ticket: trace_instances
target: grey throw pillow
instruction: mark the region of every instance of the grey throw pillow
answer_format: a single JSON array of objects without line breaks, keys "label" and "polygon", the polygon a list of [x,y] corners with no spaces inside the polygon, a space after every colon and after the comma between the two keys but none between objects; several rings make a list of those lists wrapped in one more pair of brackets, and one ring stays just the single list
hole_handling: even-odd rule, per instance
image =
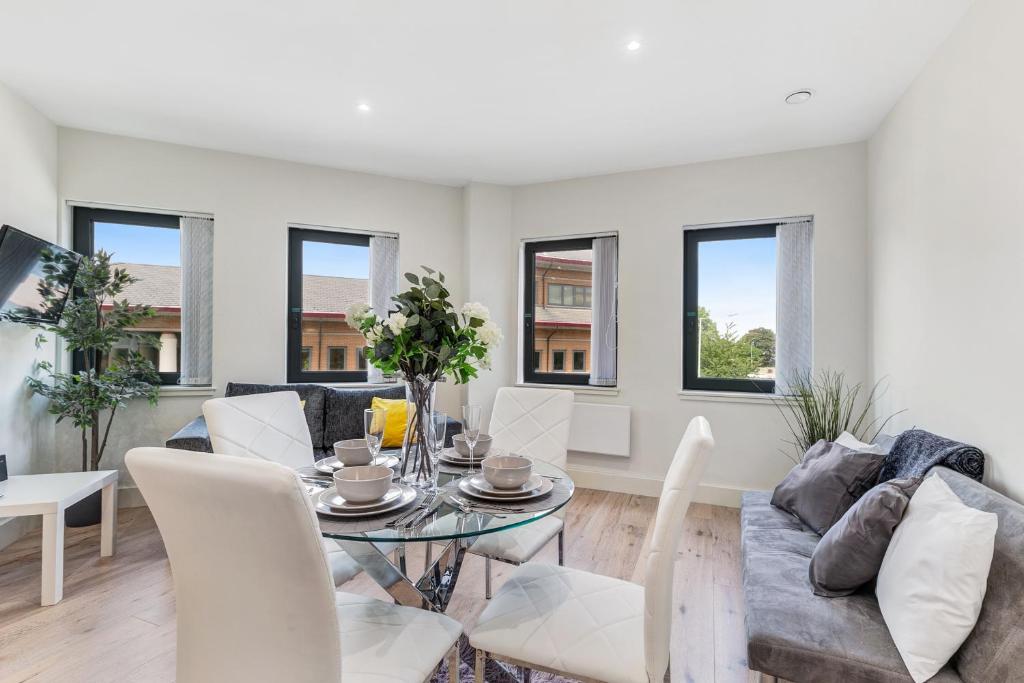
[{"label": "grey throw pillow", "polygon": [[773,493],[772,504],[797,516],[801,521],[820,535],[824,535],[864,493],[874,486],[884,461],[884,455],[855,451],[836,443],[820,440],[807,451],[801,464],[794,467]]},{"label": "grey throw pillow", "polygon": [[920,478],[891,480],[877,485],[862,496],[824,536],[814,550],[809,567],[809,577],[815,594],[827,597],[848,596],[877,576],[894,531],[901,521],[912,496],[921,482]]}]

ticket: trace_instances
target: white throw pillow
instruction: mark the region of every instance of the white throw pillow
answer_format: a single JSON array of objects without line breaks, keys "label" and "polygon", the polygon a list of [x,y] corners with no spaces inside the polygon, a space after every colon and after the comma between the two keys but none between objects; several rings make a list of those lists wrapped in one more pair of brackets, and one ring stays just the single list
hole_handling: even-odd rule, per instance
[{"label": "white throw pillow", "polygon": [[875,444],[869,444],[859,440],[849,432],[845,431],[833,442],[855,451],[883,455],[887,454],[888,450],[883,446]]},{"label": "white throw pillow", "polygon": [[915,682],[920,683],[934,676],[958,650],[975,625],[985,596],[998,520],[997,515],[966,506],[939,476],[932,474],[921,485],[912,498],[901,523],[896,529],[883,560],[877,580],[876,593],[883,618],[906,666]]}]

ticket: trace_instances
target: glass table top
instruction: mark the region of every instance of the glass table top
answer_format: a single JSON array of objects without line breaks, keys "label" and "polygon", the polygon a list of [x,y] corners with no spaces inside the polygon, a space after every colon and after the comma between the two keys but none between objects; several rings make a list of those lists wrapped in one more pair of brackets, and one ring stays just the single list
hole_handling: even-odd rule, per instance
[{"label": "glass table top", "polygon": [[[438,476],[438,486],[443,502],[439,508],[416,525],[408,526],[401,525],[389,526],[388,522],[399,518],[399,512],[374,516],[350,518],[338,518],[317,514],[323,536],[332,539],[383,543],[440,541],[484,535],[525,525],[543,518],[562,508],[571,498],[574,492],[574,483],[565,471],[546,462],[535,460],[533,471],[552,482],[552,491],[536,500],[491,502],[475,499],[457,489],[459,481],[468,474],[468,468],[441,463]],[[312,468],[301,468],[300,473],[304,478],[318,477],[327,482],[331,479]],[[416,503],[403,509],[409,511],[421,506],[427,493],[418,490]],[[311,490],[310,496],[318,496],[322,489]],[[473,474],[480,474],[478,465]]]}]

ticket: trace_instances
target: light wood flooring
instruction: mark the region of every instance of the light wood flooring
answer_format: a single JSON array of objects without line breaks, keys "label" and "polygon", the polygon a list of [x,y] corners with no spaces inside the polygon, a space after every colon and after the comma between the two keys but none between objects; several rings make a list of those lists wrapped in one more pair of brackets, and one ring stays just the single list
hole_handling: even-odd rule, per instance
[{"label": "light wood flooring", "polygon": [[[39,532],[31,534],[0,552],[0,683],[24,682],[159,683],[174,681],[175,623],[173,588],[163,544],[147,508],[120,510],[117,553],[113,558],[99,558],[98,528],[67,530],[64,599],[56,607],[40,607]],[[747,671],[740,576],[738,510],[694,503],[689,510],[677,557],[672,655],[672,680],[678,683],[711,683],[756,680],[756,675]],[[642,583],[644,574],[638,562],[644,555],[657,501],[653,498],[579,489],[567,513],[566,565]],[[448,613],[471,629],[485,602],[483,595],[483,560],[467,555]],[[345,585],[343,590],[387,598],[385,593],[363,575]],[[494,562],[496,589],[512,568]],[[556,562],[554,542],[540,554],[537,561]],[[414,567],[422,567],[422,550],[412,545],[410,561]]]}]

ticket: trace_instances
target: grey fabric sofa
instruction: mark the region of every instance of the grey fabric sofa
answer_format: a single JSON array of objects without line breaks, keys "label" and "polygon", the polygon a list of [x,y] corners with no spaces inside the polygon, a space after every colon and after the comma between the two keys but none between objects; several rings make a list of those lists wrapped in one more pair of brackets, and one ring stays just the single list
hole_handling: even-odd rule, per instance
[{"label": "grey fabric sofa", "polygon": [[[808,578],[809,559],[820,537],[803,526],[797,518],[770,505],[771,492],[749,492],[743,495],[741,518],[742,559],[749,669],[795,682],[912,683],[910,677],[884,623],[871,586],[849,597],[829,598],[814,596]],[[933,683],[1024,681],[1024,507],[973,480],[941,466],[935,470],[967,505],[999,515],[999,524],[986,596],[977,626],[947,666],[932,679]]]},{"label": "grey fabric sofa", "polygon": [[[231,382],[225,388],[225,396],[229,397],[281,391],[296,391],[305,402],[304,411],[314,447],[314,455],[317,460],[333,455],[333,444],[339,440],[364,437],[363,411],[371,406],[372,398],[398,399],[406,397],[404,385],[366,388],[338,388],[315,384],[289,384],[279,385],[240,383]],[[205,420],[201,415],[183,427],[165,442],[168,448],[205,452],[213,452]],[[461,423],[449,418],[445,445],[451,446],[452,436],[462,431]]]}]

